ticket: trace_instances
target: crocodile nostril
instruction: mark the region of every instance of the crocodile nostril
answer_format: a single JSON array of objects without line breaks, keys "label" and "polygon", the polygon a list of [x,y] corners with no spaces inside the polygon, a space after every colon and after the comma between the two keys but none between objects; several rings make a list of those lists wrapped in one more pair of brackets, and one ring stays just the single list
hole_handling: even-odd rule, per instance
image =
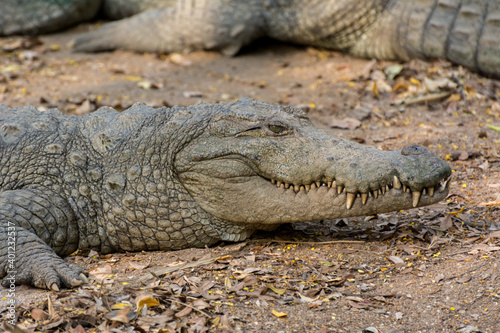
[{"label": "crocodile nostril", "polygon": [[401,154],[405,156],[412,155],[420,155],[424,154],[429,153],[429,150],[426,148],[422,146],[416,145],[410,145],[405,147],[401,150]]}]

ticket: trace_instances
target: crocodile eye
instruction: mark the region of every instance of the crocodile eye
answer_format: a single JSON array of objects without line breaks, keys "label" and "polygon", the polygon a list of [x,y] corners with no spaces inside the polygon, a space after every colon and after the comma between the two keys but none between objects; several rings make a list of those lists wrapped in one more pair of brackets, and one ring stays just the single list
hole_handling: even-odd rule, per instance
[{"label": "crocodile eye", "polygon": [[278,125],[268,125],[269,130],[276,134],[282,134],[286,129],[285,127]]}]

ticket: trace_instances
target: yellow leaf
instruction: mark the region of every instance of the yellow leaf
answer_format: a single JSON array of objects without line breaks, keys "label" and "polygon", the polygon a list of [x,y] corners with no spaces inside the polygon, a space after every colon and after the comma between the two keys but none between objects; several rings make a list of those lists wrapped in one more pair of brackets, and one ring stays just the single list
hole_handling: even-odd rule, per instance
[{"label": "yellow leaf", "polygon": [[379,92],[376,81],[374,81],[373,84],[372,91],[376,97],[379,97]]},{"label": "yellow leaf", "polygon": [[138,76],[127,75],[123,77],[126,78],[124,79],[131,81],[141,81],[142,79],[142,77]]},{"label": "yellow leaf", "polygon": [[111,306],[112,311],[113,310],[118,310],[126,308],[133,306],[132,305],[128,303],[118,303]]},{"label": "yellow leaf", "polygon": [[410,82],[415,85],[420,85],[420,81],[418,79],[414,78],[410,78]]},{"label": "yellow leaf", "polygon": [[457,102],[461,100],[461,95],[459,94],[453,94],[451,95],[446,99],[445,103],[448,103],[453,101],[457,101]]},{"label": "yellow leaf", "polygon": [[274,292],[279,295],[283,295],[286,291],[286,289],[281,289],[277,288],[270,284],[267,284],[268,287]]},{"label": "yellow leaf", "polygon": [[142,309],[145,304],[148,308],[151,307],[158,306],[159,304],[158,300],[148,295],[142,295],[144,296],[139,296],[136,300],[136,305],[138,310]]},{"label": "yellow leaf", "polygon": [[500,131],[500,126],[496,126],[489,124],[487,124],[487,128],[488,127],[491,129],[496,131]]},{"label": "yellow leaf", "polygon": [[279,318],[286,317],[287,317],[287,314],[282,312],[279,312],[273,309],[272,310],[272,314]]}]

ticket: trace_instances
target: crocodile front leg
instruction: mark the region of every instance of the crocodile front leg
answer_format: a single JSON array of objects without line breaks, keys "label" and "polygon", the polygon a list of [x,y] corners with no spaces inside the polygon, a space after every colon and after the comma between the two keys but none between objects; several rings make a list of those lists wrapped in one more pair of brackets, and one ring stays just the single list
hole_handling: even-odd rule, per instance
[{"label": "crocodile front leg", "polygon": [[67,202],[50,191],[33,189],[3,191],[0,195],[0,278],[3,278],[2,285],[7,286],[13,283],[17,285],[25,284],[58,291],[61,286],[72,287],[80,285],[87,281],[82,269],[75,265],[66,262],[59,256],[66,256],[78,249],[78,229],[74,214]]}]

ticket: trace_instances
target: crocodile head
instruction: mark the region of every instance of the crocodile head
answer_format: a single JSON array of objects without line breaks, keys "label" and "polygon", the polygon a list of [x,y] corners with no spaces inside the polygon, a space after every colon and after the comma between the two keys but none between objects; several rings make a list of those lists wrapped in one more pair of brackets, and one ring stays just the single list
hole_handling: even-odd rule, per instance
[{"label": "crocodile head", "polygon": [[213,115],[205,131],[176,155],[175,168],[180,181],[202,208],[213,216],[236,223],[274,224],[375,214],[427,205],[440,201],[447,196],[451,169],[445,162],[422,146],[407,146],[397,151],[385,151],[328,135],[314,126],[302,111],[294,108],[245,99],[234,103],[222,104],[222,110]]}]

